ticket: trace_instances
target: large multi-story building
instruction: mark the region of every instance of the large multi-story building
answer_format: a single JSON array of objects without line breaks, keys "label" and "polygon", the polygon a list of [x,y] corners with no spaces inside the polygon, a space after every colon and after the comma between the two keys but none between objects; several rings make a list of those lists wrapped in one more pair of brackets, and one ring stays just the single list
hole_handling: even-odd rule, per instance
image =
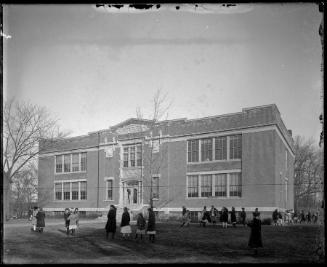
[{"label": "large multi-story building", "polygon": [[277,208],[281,210],[292,209],[294,204],[293,178],[294,150],[292,134],[285,126],[276,105],[245,108],[241,112],[197,119],[178,119],[155,122],[142,119],[129,119],[108,129],[92,132],[87,135],[55,140],[45,140],[40,144],[39,169],[39,197],[46,200],[43,204],[46,212],[62,212],[65,207],[78,207],[81,212],[107,212],[112,203],[120,208],[127,206],[131,211],[137,211],[153,203],[154,210],[161,214],[181,214],[181,206],[186,206],[195,215],[206,206],[214,205],[217,209],[235,207],[238,212],[243,206],[246,211],[252,211],[257,207],[261,213],[271,216],[271,212]]}]

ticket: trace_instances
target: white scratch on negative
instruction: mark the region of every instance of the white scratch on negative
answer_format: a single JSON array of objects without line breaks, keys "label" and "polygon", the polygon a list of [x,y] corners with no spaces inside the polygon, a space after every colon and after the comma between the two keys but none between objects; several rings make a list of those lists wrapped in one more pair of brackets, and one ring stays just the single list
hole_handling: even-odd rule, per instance
[{"label": "white scratch on negative", "polygon": [[7,39],[9,39],[13,37],[10,35],[8,35],[4,33],[2,31],[0,32],[1,36],[2,36]]}]

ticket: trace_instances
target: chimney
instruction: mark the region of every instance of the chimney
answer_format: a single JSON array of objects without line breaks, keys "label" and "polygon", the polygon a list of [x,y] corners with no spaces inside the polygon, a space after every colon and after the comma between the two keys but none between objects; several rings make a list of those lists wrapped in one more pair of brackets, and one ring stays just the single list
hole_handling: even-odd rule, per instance
[{"label": "chimney", "polygon": [[292,135],[292,130],[288,129],[288,133],[289,133],[291,137]]}]

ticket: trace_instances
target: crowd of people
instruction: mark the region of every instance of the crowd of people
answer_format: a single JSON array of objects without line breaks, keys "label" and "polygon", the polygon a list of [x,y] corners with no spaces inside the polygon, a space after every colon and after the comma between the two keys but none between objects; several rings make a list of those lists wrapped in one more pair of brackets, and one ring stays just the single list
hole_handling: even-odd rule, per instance
[{"label": "crowd of people", "polygon": [[309,209],[305,214],[304,210],[301,210],[300,212],[292,210],[287,210],[283,213],[277,209],[275,209],[272,214],[272,217],[273,225],[278,226],[282,226],[285,224],[295,224],[299,223],[300,224],[304,223],[311,224],[317,224],[318,222],[319,214],[318,212],[314,212],[312,213]]},{"label": "crowd of people", "polygon": [[[137,216],[136,226],[135,239],[139,240],[138,239],[138,235],[142,241],[144,234],[148,234],[150,242],[155,242],[156,231],[156,227],[155,226],[156,222],[155,218],[155,214],[151,206],[148,210],[148,217],[147,228],[146,225],[146,220],[144,217],[142,212],[138,213]],[[110,232],[113,240],[116,232],[116,224],[117,226],[116,217],[116,212],[117,208],[113,205],[111,205],[107,216],[107,222],[105,227],[106,231],[106,238],[108,239]],[[123,239],[129,239],[132,233],[132,229],[130,225],[130,215],[127,208],[128,207],[124,207],[124,211],[122,215],[120,226],[120,231],[122,235]]]}]

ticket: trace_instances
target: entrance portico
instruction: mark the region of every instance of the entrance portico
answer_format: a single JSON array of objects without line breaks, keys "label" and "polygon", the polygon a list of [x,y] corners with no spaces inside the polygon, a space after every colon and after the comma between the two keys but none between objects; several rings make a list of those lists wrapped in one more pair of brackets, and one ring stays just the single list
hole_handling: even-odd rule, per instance
[{"label": "entrance portico", "polygon": [[126,207],[130,209],[136,208],[143,204],[142,193],[142,181],[135,179],[129,179],[127,180],[122,180],[121,183],[121,192],[120,205],[124,207]]}]

